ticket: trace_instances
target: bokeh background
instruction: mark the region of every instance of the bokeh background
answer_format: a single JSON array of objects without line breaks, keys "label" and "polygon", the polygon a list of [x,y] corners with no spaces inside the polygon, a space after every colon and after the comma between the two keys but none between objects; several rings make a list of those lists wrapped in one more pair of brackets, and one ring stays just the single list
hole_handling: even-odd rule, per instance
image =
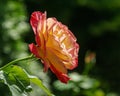
[{"label": "bokeh background", "polygon": [[[30,55],[28,48],[28,44],[34,41],[34,36],[33,32],[29,23],[30,16],[32,12],[37,11],[43,11],[41,12],[47,11],[47,17],[56,17],[58,21],[59,21],[68,26],[70,30],[74,33],[77,38],[79,45],[80,43],[79,60],[79,66],[74,70],[69,72],[69,76],[73,78],[67,85],[60,83],[54,75],[49,71],[47,73],[43,73],[43,65],[38,61],[31,61],[21,62],[25,64],[18,64],[25,68],[29,73],[37,76],[44,82],[45,86],[49,88],[56,96],[120,96],[120,0],[0,0],[0,67],[12,60],[18,58],[24,57]],[[29,96],[46,96],[44,92],[35,86],[33,85],[34,88],[32,92],[27,95]],[[7,96],[7,90],[5,85],[0,85],[0,92],[1,96]]]}]

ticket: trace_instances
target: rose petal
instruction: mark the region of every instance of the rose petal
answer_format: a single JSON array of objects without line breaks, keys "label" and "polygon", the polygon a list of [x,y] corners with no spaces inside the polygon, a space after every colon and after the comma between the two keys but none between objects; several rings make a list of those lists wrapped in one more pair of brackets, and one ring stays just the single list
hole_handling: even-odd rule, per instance
[{"label": "rose petal", "polygon": [[30,23],[32,27],[35,34],[36,34],[37,30],[38,24],[39,21],[41,16],[42,16],[43,13],[38,11],[34,12],[33,12],[30,19]]},{"label": "rose petal", "polygon": [[32,42],[30,45],[29,43],[29,48],[32,53],[38,58],[41,58],[39,54],[38,49],[36,46],[36,44],[35,46]]},{"label": "rose petal", "polygon": [[58,71],[63,73],[66,74],[67,74],[67,69],[65,67],[63,62],[50,50],[52,49],[47,48],[47,57],[46,57],[49,61]]},{"label": "rose petal", "polygon": [[64,83],[66,83],[71,79],[67,76],[68,75],[60,72],[51,64],[50,68],[52,72],[56,75],[59,80]]}]

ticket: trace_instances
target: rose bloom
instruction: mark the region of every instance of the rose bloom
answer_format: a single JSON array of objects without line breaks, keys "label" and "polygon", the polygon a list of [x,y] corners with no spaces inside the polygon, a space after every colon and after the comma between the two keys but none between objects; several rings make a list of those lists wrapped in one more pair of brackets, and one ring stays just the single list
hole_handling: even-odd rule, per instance
[{"label": "rose bloom", "polygon": [[76,38],[68,28],[60,22],[57,21],[56,18],[46,18],[46,12],[44,13],[37,11],[35,12],[33,12],[31,16],[30,23],[33,29],[35,35],[36,45],[32,43],[33,44],[29,44],[29,48],[32,53],[43,62],[44,66],[44,70],[45,72],[50,68],[52,72],[56,75],[59,80],[64,83],[67,83],[70,79],[67,74],[67,69],[71,70],[78,66],[78,56],[79,46],[76,42]]}]

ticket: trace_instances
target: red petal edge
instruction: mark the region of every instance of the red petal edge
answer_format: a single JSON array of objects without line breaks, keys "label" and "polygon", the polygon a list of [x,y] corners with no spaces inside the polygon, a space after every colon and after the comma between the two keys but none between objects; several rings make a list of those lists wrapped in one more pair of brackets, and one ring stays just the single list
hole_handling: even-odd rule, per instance
[{"label": "red petal edge", "polygon": [[73,67],[69,70],[72,70],[78,66],[78,58],[79,46],[76,42],[75,44],[74,54],[73,57],[74,57],[73,62]]},{"label": "red petal edge", "polygon": [[50,65],[50,67],[51,71],[55,74],[60,81],[67,84],[67,83],[70,79],[67,74],[62,73],[56,70],[54,66],[52,65]]},{"label": "red petal edge", "polygon": [[34,11],[36,12],[33,12],[30,19],[30,23],[32,27],[35,34],[36,34],[37,30],[38,23],[40,19],[40,16],[41,18],[42,14],[45,14],[39,11]]},{"label": "red petal edge", "polygon": [[40,58],[37,47],[36,48],[36,44],[35,46],[32,42],[32,44],[29,44],[29,48],[32,53],[38,58]]}]

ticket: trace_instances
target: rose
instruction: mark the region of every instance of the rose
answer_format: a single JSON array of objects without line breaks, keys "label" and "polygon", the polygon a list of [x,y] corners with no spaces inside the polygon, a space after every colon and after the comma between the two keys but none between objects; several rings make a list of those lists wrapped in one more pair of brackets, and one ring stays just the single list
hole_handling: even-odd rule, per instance
[{"label": "rose", "polygon": [[59,22],[54,18],[46,18],[46,12],[44,13],[37,11],[32,13],[30,21],[32,27],[35,35],[36,45],[32,43],[33,44],[29,44],[29,48],[32,53],[43,62],[44,66],[44,71],[47,71],[49,67],[50,68],[52,72],[56,75],[59,80],[64,83],[67,83],[70,79],[67,74],[67,69],[69,69],[71,70],[78,66],[78,56],[79,46],[76,42],[76,38],[72,33],[66,26]]}]

